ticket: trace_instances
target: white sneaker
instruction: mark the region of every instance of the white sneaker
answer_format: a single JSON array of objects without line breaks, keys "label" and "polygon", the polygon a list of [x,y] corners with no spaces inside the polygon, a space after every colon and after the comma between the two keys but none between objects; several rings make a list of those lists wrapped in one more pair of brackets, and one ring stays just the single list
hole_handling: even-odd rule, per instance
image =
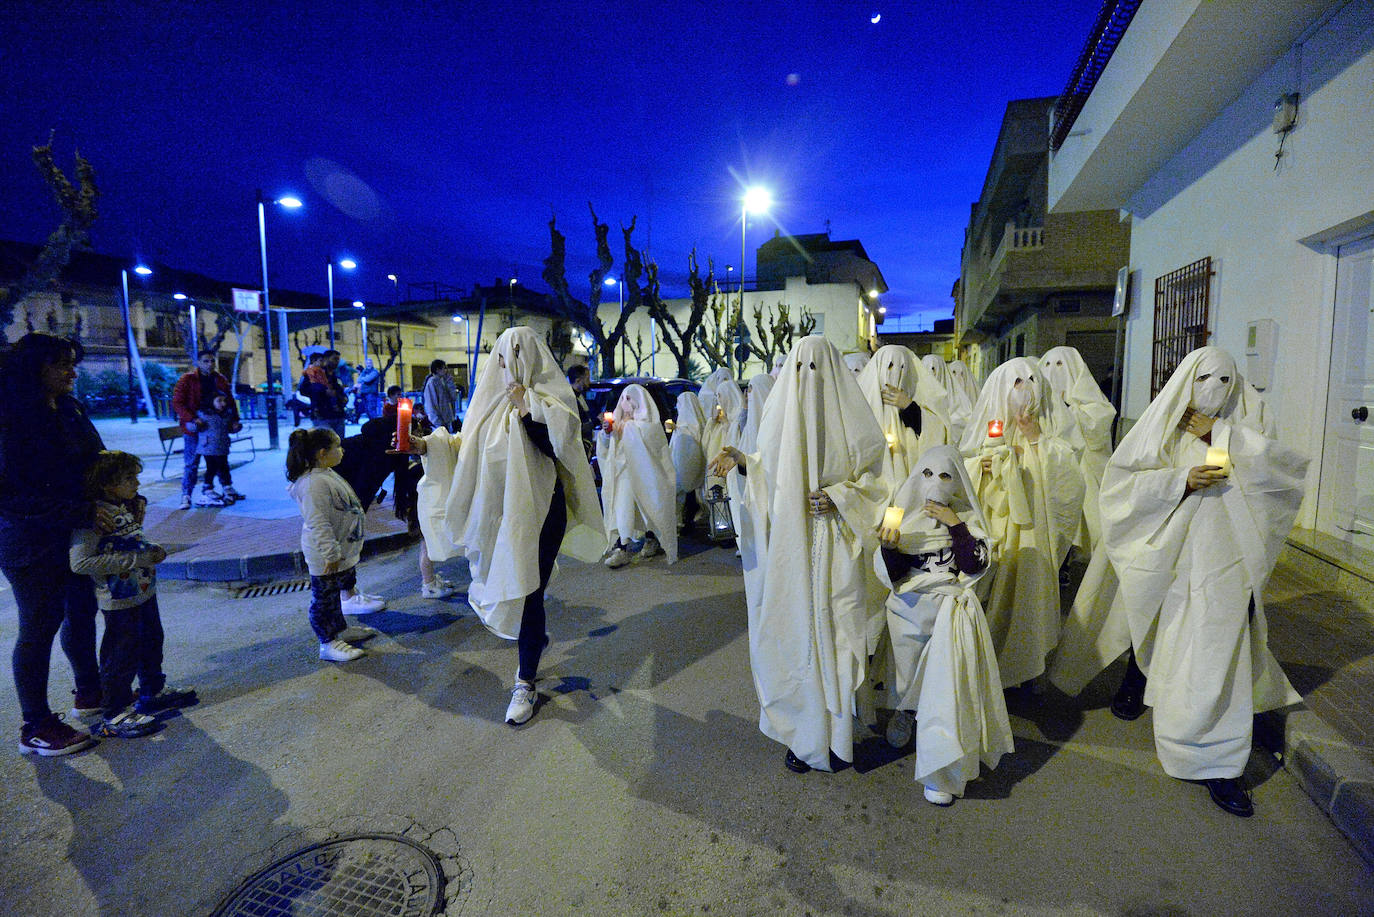
[{"label": "white sneaker", "polygon": [[194,504],[199,507],[219,507],[225,505],[224,499],[219,493],[208,487],[203,486],[194,499]]},{"label": "white sneaker", "polygon": [[386,609],[386,602],[382,597],[359,592],[355,592],[353,596],[341,600],[342,611],[347,614],[364,614],[377,612]]},{"label": "white sneaker", "polygon": [[359,643],[376,637],[380,632],[376,629],[365,625],[355,624],[347,627],[337,635],[337,640],[341,640],[350,644]]},{"label": "white sneaker", "polygon": [[946,792],[940,791],[931,787],[924,787],[924,796],[927,801],[934,805],[943,807],[952,805],[955,800],[954,795]]},{"label": "white sneaker", "polygon": [[322,661],[341,662],[353,661],[365,655],[363,650],[348,643],[340,638],[336,638],[328,643],[321,643],[319,649],[319,657]]},{"label": "white sneaker", "polygon": [[533,716],[537,699],[537,694],[533,686],[522,682],[517,682],[511,691],[511,699],[507,708],[505,716],[506,723],[510,725],[519,725],[525,723]]},{"label": "white sneaker", "polygon": [[226,500],[231,502],[235,502],[246,499],[245,495],[235,489],[231,484],[224,488],[223,495]]},{"label": "white sneaker", "polygon": [[187,510],[191,508],[192,504],[191,494],[182,494],[181,501],[179,507],[180,510]]},{"label": "white sneaker", "polygon": [[885,738],[889,745],[895,749],[904,749],[910,744],[913,735],[914,715],[911,711],[898,710],[893,712],[888,722],[885,732]]},{"label": "white sneaker", "polygon": [[420,592],[422,597],[430,599],[440,599],[448,597],[452,595],[457,591],[454,585],[436,576],[432,583],[423,583]]},{"label": "white sneaker", "polygon": [[640,554],[641,559],[646,559],[658,556],[665,553],[659,541],[655,536],[649,535],[645,540],[642,548]]},{"label": "white sneaker", "polygon": [[608,568],[615,569],[620,568],[629,564],[633,561],[633,555],[622,547],[616,547],[610,553],[603,562]]}]

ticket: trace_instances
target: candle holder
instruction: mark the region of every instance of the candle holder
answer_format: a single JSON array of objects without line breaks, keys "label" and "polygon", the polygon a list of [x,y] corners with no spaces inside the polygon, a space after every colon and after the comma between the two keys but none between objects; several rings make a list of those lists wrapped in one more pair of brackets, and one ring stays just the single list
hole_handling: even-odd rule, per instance
[{"label": "candle holder", "polygon": [[708,489],[705,500],[708,518],[708,532],[712,541],[723,541],[735,538],[735,532],[729,506],[730,502],[724,487],[716,483]]},{"label": "candle holder", "polygon": [[1206,453],[1204,464],[1217,466],[1227,475],[1231,474],[1232,466],[1229,454],[1226,450],[1216,446],[1209,446]]}]

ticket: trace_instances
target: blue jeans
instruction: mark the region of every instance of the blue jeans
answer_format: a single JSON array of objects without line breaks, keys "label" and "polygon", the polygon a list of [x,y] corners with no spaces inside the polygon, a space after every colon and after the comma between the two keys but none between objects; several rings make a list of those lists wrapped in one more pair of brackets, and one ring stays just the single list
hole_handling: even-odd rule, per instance
[{"label": "blue jeans", "polygon": [[328,428],[333,430],[342,440],[345,436],[345,431],[346,419],[342,418],[313,418],[311,421],[312,428]]},{"label": "blue jeans", "polygon": [[185,433],[183,427],[183,443],[184,459],[182,481],[182,494],[187,497],[192,493],[197,480],[199,464],[199,457],[197,450],[199,433]]},{"label": "blue jeans", "polygon": [[77,689],[84,694],[98,692],[100,685],[100,670],[96,658],[95,621],[97,609],[93,581],[90,576],[74,574],[67,565],[67,557],[63,557],[14,568],[7,567],[2,570],[13,589],[18,610],[18,633],[13,652],[12,663],[17,693],[24,723],[35,724],[46,720],[52,713],[48,703],[48,684],[53,640],[60,634],[60,642],[72,668]]}]

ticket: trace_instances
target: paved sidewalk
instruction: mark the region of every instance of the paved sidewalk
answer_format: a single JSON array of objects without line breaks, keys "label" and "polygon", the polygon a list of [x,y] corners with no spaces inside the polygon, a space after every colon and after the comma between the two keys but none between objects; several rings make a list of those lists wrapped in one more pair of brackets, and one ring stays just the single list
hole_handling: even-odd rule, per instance
[{"label": "paved sidewalk", "polygon": [[[270,451],[265,420],[246,422],[245,429],[254,435],[255,457],[245,444],[236,444],[230,457],[234,486],[248,498],[229,507],[180,509],[182,456],[176,453],[166,464],[167,478],[161,475],[163,456],[157,429],[170,424],[142,419],[134,425],[125,418],[101,418],[95,422],[107,447],[137,454],[144,460],[141,492],[150,500],[146,528],[149,537],[169,550],[169,558],[158,569],[162,578],[215,582],[246,582],[306,574],[300,551],[300,515],[295,503],[287,494],[284,468],[286,443],[293,427],[281,426],[279,451]],[[395,518],[390,493],[382,504],[374,504],[367,514],[365,555],[391,549],[413,541],[403,522]]]}]

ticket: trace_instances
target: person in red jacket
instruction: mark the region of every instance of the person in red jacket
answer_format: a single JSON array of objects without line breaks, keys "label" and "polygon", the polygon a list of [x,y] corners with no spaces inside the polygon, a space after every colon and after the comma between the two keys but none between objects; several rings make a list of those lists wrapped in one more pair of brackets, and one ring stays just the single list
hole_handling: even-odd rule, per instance
[{"label": "person in red jacket", "polygon": [[[215,354],[213,350],[206,349],[198,352],[195,368],[180,377],[173,388],[171,403],[184,435],[184,460],[181,509],[190,509],[192,502],[192,493],[198,477],[199,456],[197,452],[199,432],[206,424],[197,417],[199,410],[211,410],[216,393],[227,396],[232,416],[230,431],[236,433],[242,429],[236,402],[232,396],[229,379],[214,370]],[[204,496],[204,505],[223,505],[223,498]]]}]

